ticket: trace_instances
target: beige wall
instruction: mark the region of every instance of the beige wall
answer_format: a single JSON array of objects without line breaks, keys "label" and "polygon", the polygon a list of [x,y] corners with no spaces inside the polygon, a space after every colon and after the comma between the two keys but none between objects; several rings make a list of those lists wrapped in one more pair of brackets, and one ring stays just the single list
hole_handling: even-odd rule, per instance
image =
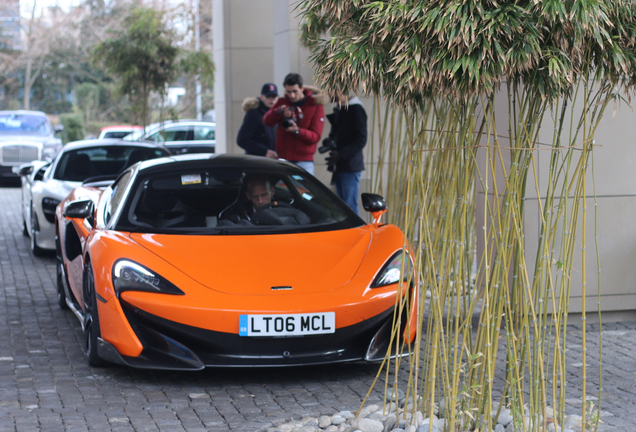
[{"label": "beige wall", "polygon": [[[607,320],[613,315],[617,319],[634,319],[636,315],[636,266],[634,260],[636,249],[636,224],[632,223],[631,213],[636,210],[636,146],[631,144],[636,134],[635,113],[625,104],[616,105],[616,111],[609,107],[596,132],[593,160],[594,178],[591,164],[587,178],[586,275],[586,310],[591,313],[597,310],[598,279],[595,237],[598,241],[600,268],[601,307]],[[539,240],[539,231],[541,220],[540,209],[533,181],[530,177],[526,194],[524,221],[524,231],[528,269],[533,267]],[[582,313],[583,296],[582,263],[582,211],[579,211],[579,229],[576,235],[577,240],[574,253],[574,269],[571,276],[570,313]],[[544,198],[548,180],[550,151],[536,151],[540,197]],[[478,205],[477,215],[478,255],[482,253],[484,244],[481,227],[488,223],[483,217],[484,191],[477,179]],[[549,145],[552,141],[554,127],[550,119],[546,118],[538,140]],[[501,97],[496,101],[498,121],[507,117],[505,100]],[[479,163],[485,173],[485,150],[479,151]],[[503,189],[503,176],[500,171],[497,180],[498,187]],[[508,140],[504,136],[499,141],[502,147],[510,146]],[[498,124],[498,130],[500,134],[507,129],[507,124]],[[598,315],[592,314],[587,318],[591,321],[598,321]],[[594,192],[597,196],[596,221],[595,220]],[[493,179],[488,183],[492,194]],[[509,156],[508,152],[504,152],[505,157]]]},{"label": "beige wall", "polygon": [[[636,209],[636,147],[633,143],[636,132],[635,112],[624,102],[615,106],[609,105],[595,135],[595,145],[586,180],[587,186],[586,196],[587,216],[586,243],[586,308],[590,313],[597,310],[598,275],[595,239],[598,240],[600,268],[601,307],[603,311],[636,311],[636,226],[631,215]],[[570,307],[573,312],[582,312],[582,229],[578,230],[577,235]],[[529,249],[536,248],[540,217],[537,200],[528,200],[528,208],[526,212],[525,229]],[[542,152],[538,161],[542,192],[546,189],[549,152]],[[553,130],[546,127],[541,131],[540,141],[550,142]],[[595,209],[594,200],[595,193],[597,204]],[[578,220],[582,219],[581,211]]]}]

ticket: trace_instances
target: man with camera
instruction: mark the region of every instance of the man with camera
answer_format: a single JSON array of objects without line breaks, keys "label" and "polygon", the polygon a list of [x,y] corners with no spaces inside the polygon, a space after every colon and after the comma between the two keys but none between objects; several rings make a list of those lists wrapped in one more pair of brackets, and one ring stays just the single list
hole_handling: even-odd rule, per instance
[{"label": "man with camera", "polygon": [[363,150],[367,140],[367,116],[360,100],[354,95],[350,97],[340,94],[335,97],[334,104],[334,113],[327,116],[331,124],[331,130],[329,136],[323,140],[323,145],[318,149],[321,154],[330,152],[326,160],[328,164],[328,170],[333,173],[333,180],[338,196],[358,214],[358,204],[359,184],[361,173],[364,169]]},{"label": "man with camera", "polygon": [[291,73],[285,77],[284,84],[285,93],[263,117],[263,123],[270,127],[278,126],[276,133],[276,151],[279,157],[294,163],[314,175],[314,166],[313,157],[324,126],[324,109],[322,105],[322,98],[317,97],[312,91],[304,87],[302,78],[299,74]]}]

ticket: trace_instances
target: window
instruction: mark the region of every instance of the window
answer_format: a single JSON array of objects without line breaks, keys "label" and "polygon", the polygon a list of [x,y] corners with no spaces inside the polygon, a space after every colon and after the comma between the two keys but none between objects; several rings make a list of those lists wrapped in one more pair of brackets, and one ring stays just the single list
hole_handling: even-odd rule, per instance
[{"label": "window", "polygon": [[4,133],[23,134],[48,135],[52,133],[49,123],[46,117],[33,115],[11,114],[0,115],[0,134]]},{"label": "window", "polygon": [[[188,233],[202,235],[259,234],[324,231],[349,228],[362,225],[363,221],[322,184],[301,174],[282,171],[243,170],[239,167],[218,167],[212,168],[203,166],[184,170],[166,170],[145,176],[141,173],[131,191],[128,202],[117,222],[117,229],[125,231],[164,233]],[[261,209],[255,209],[247,192],[250,185],[267,180],[274,186],[274,193],[267,204]]]},{"label": "window", "polygon": [[125,191],[128,184],[130,180],[131,174],[130,170],[121,176],[116,183],[112,185],[112,193],[110,198],[105,207],[104,221],[107,226],[115,213],[121,202]]},{"label": "window", "polygon": [[178,126],[168,127],[161,131],[157,132],[149,137],[150,140],[156,142],[184,141],[193,141],[193,131],[191,126],[186,126],[180,125]]},{"label": "window", "polygon": [[194,127],[194,140],[209,141],[215,140],[215,128],[212,126],[202,126],[198,125]]},{"label": "window", "polygon": [[69,150],[62,155],[56,167],[54,178],[58,180],[69,181],[84,181],[90,177],[105,176],[116,176],[129,166],[137,162],[168,155],[168,152],[162,149],[122,145],[111,145],[109,146],[98,146],[74,150]]}]

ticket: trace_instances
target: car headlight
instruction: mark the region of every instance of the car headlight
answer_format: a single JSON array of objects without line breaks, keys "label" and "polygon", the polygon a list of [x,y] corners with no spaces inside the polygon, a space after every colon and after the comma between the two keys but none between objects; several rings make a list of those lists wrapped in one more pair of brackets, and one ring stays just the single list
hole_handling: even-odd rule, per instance
[{"label": "car headlight", "polygon": [[[376,288],[394,284],[399,282],[401,280],[405,282],[412,273],[413,269],[412,262],[407,251],[400,250],[393,255],[391,257],[382,268],[371,285],[371,288]],[[402,261],[406,256],[406,261],[404,264],[404,277],[401,277],[402,265]]]},{"label": "car headlight", "polygon": [[42,199],[42,210],[47,221],[54,224],[55,218],[55,214],[56,208],[60,201],[53,198],[46,197]]},{"label": "car headlight", "polygon": [[55,140],[51,141],[48,141],[43,144],[42,153],[42,159],[45,160],[52,160],[57,154],[61,146],[59,142]]},{"label": "car headlight", "polygon": [[162,277],[141,265],[129,260],[119,260],[114,264],[112,273],[113,277],[113,285],[118,296],[122,292],[131,290],[180,295],[184,295],[184,292]]}]

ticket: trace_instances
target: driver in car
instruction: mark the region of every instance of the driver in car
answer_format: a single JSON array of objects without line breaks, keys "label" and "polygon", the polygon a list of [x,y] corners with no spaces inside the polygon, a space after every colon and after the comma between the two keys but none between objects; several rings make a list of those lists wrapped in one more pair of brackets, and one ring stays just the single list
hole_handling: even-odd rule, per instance
[{"label": "driver in car", "polygon": [[249,221],[257,210],[267,204],[271,203],[274,193],[274,188],[269,178],[262,176],[256,177],[247,177],[245,180],[245,190],[246,202],[239,200],[222,212],[219,219],[230,221],[234,223],[239,223],[246,220]]},{"label": "driver in car", "polygon": [[[246,179],[246,196],[251,203],[252,207],[252,211],[247,213],[249,215],[253,214],[253,213],[264,205],[271,203],[274,193],[274,186],[272,186],[269,179],[264,177],[254,177]],[[249,209],[245,210],[249,212]]]},{"label": "driver in car", "polygon": [[310,223],[310,218],[303,212],[293,207],[287,203],[273,200],[275,189],[270,179],[265,176],[254,176],[245,178],[245,196],[248,200],[243,202],[239,200],[221,213],[219,217],[220,221],[218,225],[223,226],[238,224],[243,225],[305,225]]}]

